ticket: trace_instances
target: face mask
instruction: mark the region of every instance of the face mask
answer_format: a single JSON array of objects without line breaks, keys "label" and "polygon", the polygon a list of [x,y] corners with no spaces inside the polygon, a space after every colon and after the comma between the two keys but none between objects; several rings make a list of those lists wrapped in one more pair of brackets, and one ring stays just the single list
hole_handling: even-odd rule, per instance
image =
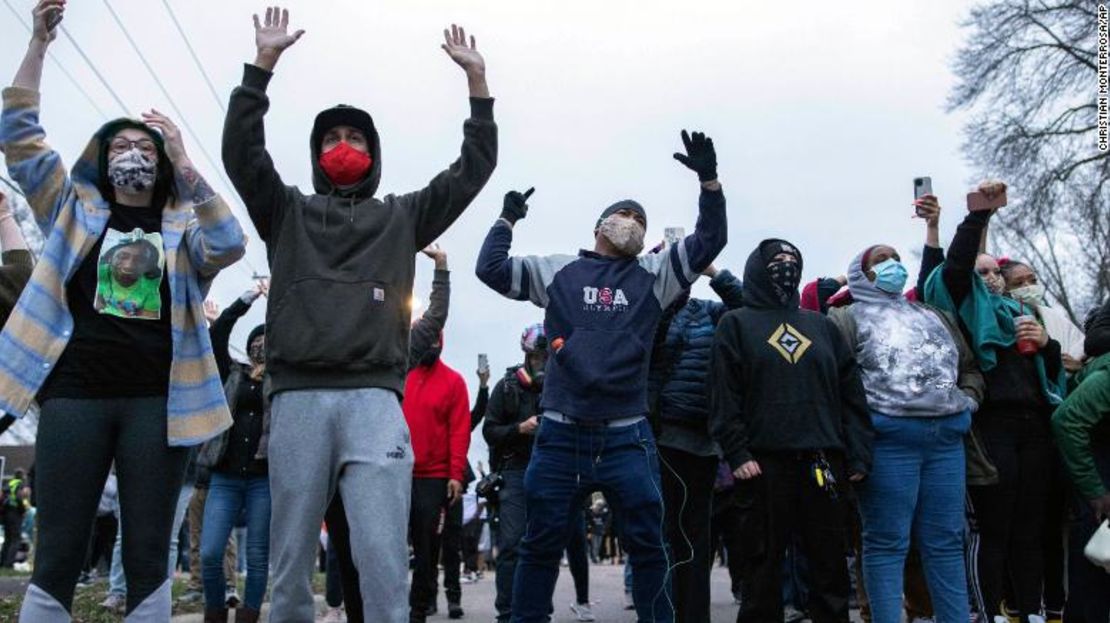
[{"label": "face mask", "polygon": [[265,345],[264,341],[260,339],[256,339],[250,346],[248,350],[248,356],[252,364],[259,365],[265,362]]},{"label": "face mask", "polygon": [[887,293],[896,295],[902,292],[908,278],[908,271],[900,262],[892,258],[890,258],[872,267],[875,276],[874,285],[880,290]]},{"label": "face mask", "polygon": [[108,178],[113,187],[126,192],[137,193],[151,190],[154,186],[156,179],[156,163],[152,158],[144,154],[136,147],[110,158],[108,165]]},{"label": "face mask", "polygon": [[353,148],[344,141],[320,156],[319,163],[325,174],[332,183],[339,186],[349,186],[360,182],[371,168],[372,162],[371,156]]},{"label": "face mask", "polygon": [[633,219],[624,217],[614,214],[603,220],[599,227],[599,233],[607,239],[620,252],[626,256],[636,256],[643,250],[645,231],[643,227]]},{"label": "face mask", "polygon": [[777,261],[769,264],[767,268],[770,279],[780,301],[784,305],[789,302],[796,292],[800,279],[800,272],[797,262]]},{"label": "face mask", "polygon": [[424,366],[431,366],[439,360],[442,350],[442,346],[434,346],[423,353],[419,359],[419,365]]},{"label": "face mask", "polygon": [[1009,296],[1014,299],[1027,305],[1040,305],[1043,301],[1045,293],[1045,287],[1041,284],[1037,283],[1013,289],[1008,292]]}]

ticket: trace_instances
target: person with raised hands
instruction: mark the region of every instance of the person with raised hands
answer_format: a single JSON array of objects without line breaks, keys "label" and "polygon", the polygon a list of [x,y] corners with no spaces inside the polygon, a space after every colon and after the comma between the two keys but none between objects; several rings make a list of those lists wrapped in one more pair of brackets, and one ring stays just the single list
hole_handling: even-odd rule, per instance
[{"label": "person with raised hands", "polygon": [[552,595],[572,518],[587,493],[601,486],[617,511],[623,543],[631,559],[635,606],[639,620],[665,622],[674,620],[669,583],[672,566],[663,532],[664,514],[658,455],[648,416],[649,348],[664,310],[683,294],[724,248],[727,240],[725,200],[717,174],[716,152],[712,140],[703,134],[682,132],[685,152],[673,156],[697,174],[700,184],[699,215],[694,233],[659,253],[642,254],[648,212],[636,200],[622,200],[604,209],[593,228],[594,247],[574,255],[510,257],[514,226],[527,215],[527,201],[532,191],[507,193],[500,217],[489,230],[478,259],[476,274],[489,287],[508,298],[531,302],[544,309],[548,357],[534,450],[523,479],[528,521],[519,549],[512,589],[512,622],[521,623],[546,621],[552,610]]},{"label": "person with raised hands", "polygon": [[11,177],[21,186],[46,240],[40,261],[0,336],[0,409],[21,417],[37,398],[40,405],[36,457],[39,538],[34,572],[22,605],[21,622],[69,621],[74,592],[101,491],[114,461],[119,481],[128,621],[167,621],[171,613],[171,581],[166,574],[174,511],[191,447],[225,430],[232,423],[212,353],[203,307],[205,293],[218,272],[243,256],[246,238],[226,202],[213,191],[191,163],[179,130],[168,117],[152,109],[139,120],[120,118],[101,126],[70,170],[47,144],[39,120],[40,86],[44,57],[67,7],[65,0],[40,0],[34,8],[32,41],[11,86],[3,91],[0,143]]},{"label": "person with raised hands", "polygon": [[384,152],[371,114],[344,103],[320,112],[310,131],[313,188],[309,193],[284,183],[267,151],[264,118],[270,104],[266,88],[282,55],[306,33],[291,29],[288,10],[269,6],[263,17],[255,15],[256,58],[244,68],[242,83],[231,94],[223,137],[223,162],[267,249],[272,274],[266,348],[272,412],[269,463],[274,514],[272,524],[273,622],[304,621],[314,618],[310,579],[318,530],[332,495],[339,490],[351,528],[351,549],[359,574],[366,620],[386,622],[407,621],[409,608],[397,596],[407,592],[408,556],[406,542],[414,457],[400,403],[408,367],[410,302],[417,253],[444,233],[471,203],[494,171],[497,153],[497,132],[483,58],[473,36],[457,25],[444,32],[443,50],[465,73],[469,90],[470,117],[464,123],[460,157],[419,191],[378,196]]}]

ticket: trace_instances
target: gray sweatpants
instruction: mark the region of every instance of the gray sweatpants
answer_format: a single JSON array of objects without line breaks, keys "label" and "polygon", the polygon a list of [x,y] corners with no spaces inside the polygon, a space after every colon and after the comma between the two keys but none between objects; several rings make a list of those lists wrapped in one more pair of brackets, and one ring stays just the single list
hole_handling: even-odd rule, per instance
[{"label": "gray sweatpants", "polygon": [[311,623],[315,617],[311,578],[316,560],[320,529],[326,509],[337,487],[343,498],[350,530],[351,551],[359,574],[366,620],[385,623],[407,623],[408,563],[407,533],[413,461],[409,431],[395,393],[381,389],[284,391],[276,395],[272,404],[269,467],[273,513],[271,520],[271,558],[273,569],[271,623]]}]

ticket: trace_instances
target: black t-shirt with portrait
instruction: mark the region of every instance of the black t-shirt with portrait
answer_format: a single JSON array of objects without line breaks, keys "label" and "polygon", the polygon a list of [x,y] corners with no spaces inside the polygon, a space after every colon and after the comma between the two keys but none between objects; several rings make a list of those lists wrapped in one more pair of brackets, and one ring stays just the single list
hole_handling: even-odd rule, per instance
[{"label": "black t-shirt with portrait", "polygon": [[113,203],[106,229],[66,285],[68,304],[74,320],[73,334],[55,368],[39,393],[39,402],[52,398],[121,398],[166,395],[173,352],[170,317],[171,300],[161,237],[161,209],[129,207]]}]

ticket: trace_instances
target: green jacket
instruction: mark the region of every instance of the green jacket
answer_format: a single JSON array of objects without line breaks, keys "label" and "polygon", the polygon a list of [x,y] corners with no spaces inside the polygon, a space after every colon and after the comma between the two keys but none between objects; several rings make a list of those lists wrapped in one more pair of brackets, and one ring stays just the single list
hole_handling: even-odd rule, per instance
[{"label": "green jacket", "polygon": [[1101,449],[1110,448],[1110,353],[1100,356],[1089,363],[1075,376],[1078,386],[1056,410],[1052,417],[1052,428],[1069,473],[1079,492],[1087,499],[1094,499],[1107,494],[1107,483],[1103,482],[1097,470],[1093,457],[1092,438]]}]

